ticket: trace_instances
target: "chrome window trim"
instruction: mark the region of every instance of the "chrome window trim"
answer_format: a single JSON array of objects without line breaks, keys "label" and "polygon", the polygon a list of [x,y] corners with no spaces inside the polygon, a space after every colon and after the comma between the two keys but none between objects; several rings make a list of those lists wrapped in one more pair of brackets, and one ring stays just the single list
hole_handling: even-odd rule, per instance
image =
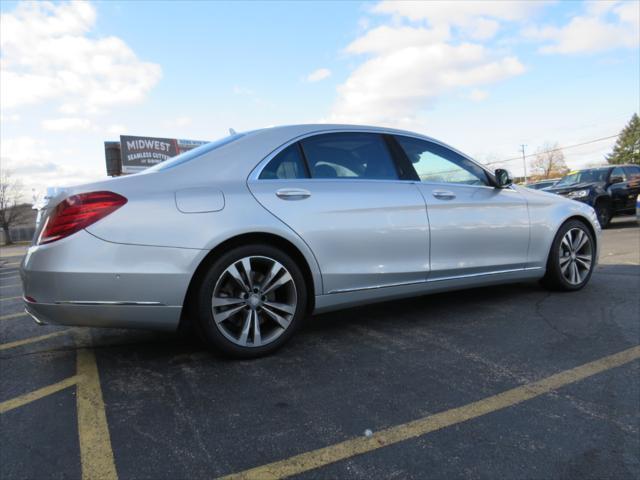
[{"label": "chrome window trim", "polygon": [[[467,155],[451,146],[430,137],[392,129],[375,128],[357,127],[340,129],[333,128],[327,129],[321,129],[305,133],[291,139],[278,147],[261,160],[248,175],[247,182],[256,181],[264,182],[283,181],[293,181],[310,180],[314,181],[333,180],[333,179],[306,178],[300,179],[260,179],[259,177],[265,167],[272,159],[289,146],[297,142],[316,135],[335,133],[372,133],[382,135],[393,135],[404,136],[433,143],[450,150],[466,159],[481,168],[487,173],[492,176],[492,172],[484,166]],[[376,181],[412,183],[428,183],[409,179],[379,180],[354,177],[353,181]],[[440,185],[459,185],[473,187],[497,188],[490,185],[482,186],[475,186],[463,184],[429,182]],[[343,183],[347,177],[344,177],[336,180]]]},{"label": "chrome window trim", "polygon": [[343,183],[351,181],[357,181],[360,183],[364,182],[387,183],[400,183],[404,184],[411,183],[417,184],[418,182],[413,180],[393,179],[373,179],[353,177],[342,177],[340,178],[301,178],[295,179],[291,178],[285,179],[259,179],[259,182],[271,183],[294,182],[298,183],[301,182],[312,182],[316,183],[321,182],[333,182],[342,184]]},{"label": "chrome window trim", "polygon": [[[423,182],[415,180],[405,179],[396,179],[392,180],[388,179],[373,179],[350,177],[342,177],[341,179],[331,178],[306,178],[268,179],[257,179],[261,183],[271,183],[294,182],[298,183],[303,182],[335,182],[340,184],[351,181],[363,182],[412,184],[419,185],[448,186],[471,188],[479,188],[495,190],[499,188],[488,185],[471,185],[459,183],[435,182]],[[498,190],[516,192],[512,185]]]}]

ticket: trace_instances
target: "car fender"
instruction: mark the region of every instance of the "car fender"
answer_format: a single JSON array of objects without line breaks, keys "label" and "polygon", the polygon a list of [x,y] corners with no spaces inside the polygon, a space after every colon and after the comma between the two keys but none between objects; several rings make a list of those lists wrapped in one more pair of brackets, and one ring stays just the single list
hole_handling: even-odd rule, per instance
[{"label": "car fender", "polygon": [[[87,228],[88,232],[100,239],[114,243],[133,245],[195,249],[201,251],[193,260],[193,272],[212,249],[230,239],[245,234],[255,234],[264,233],[279,236],[295,246],[305,259],[312,275],[315,292],[322,292],[322,281],[318,263],[309,247],[292,229],[261,206],[250,193],[246,185],[240,182],[216,183],[216,190],[224,200],[213,210],[209,207],[200,212],[194,212],[192,207],[189,212],[181,211],[176,202],[174,191],[160,191],[128,192],[130,201],[122,208],[103,220]],[[196,188],[190,191],[200,190]]]},{"label": "car fender", "polygon": [[598,240],[601,230],[594,210],[591,206],[577,201],[566,199],[557,195],[535,190],[526,189],[523,193],[528,203],[530,222],[530,236],[529,249],[526,266],[530,268],[540,267],[546,268],[547,261],[553,241],[560,227],[568,220],[575,217],[583,219],[591,228],[594,233],[594,240],[598,250]]}]

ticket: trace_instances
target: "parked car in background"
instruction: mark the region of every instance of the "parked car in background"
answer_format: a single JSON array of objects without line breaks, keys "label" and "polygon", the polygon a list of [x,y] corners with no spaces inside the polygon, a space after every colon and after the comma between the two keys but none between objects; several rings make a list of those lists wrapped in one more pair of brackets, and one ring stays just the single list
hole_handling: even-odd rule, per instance
[{"label": "parked car in background", "polygon": [[556,196],[513,185],[506,170],[490,171],[460,152],[430,137],[399,130],[349,125],[293,125],[237,134],[191,150],[137,174],[66,189],[46,205],[35,243],[30,247],[21,267],[25,308],[38,322],[71,325],[177,329],[181,322],[190,321],[208,345],[235,356],[249,357],[267,354],[285,343],[308,314],[357,305],[456,289],[540,279],[550,288],[573,292],[587,285],[598,257],[599,223],[591,207]]},{"label": "parked car in background", "polygon": [[553,186],[557,183],[559,179],[557,178],[555,179],[548,179],[540,181],[535,182],[525,185],[528,189],[529,188],[536,190],[539,190],[546,189]]},{"label": "parked car in background", "polygon": [[636,197],[640,192],[640,165],[612,165],[603,167],[593,168],[571,172],[546,191],[588,204],[594,208],[602,228],[606,228],[610,222],[611,218],[617,215],[634,214]]}]

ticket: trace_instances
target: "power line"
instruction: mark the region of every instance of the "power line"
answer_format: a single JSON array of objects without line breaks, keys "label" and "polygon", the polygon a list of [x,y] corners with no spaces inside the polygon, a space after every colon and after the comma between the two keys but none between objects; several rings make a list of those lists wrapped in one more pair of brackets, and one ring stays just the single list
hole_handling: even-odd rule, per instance
[{"label": "power line", "polygon": [[[545,153],[554,152],[577,147],[594,143],[618,137],[621,134],[613,135],[592,140],[580,143],[557,148],[545,151]],[[531,154],[514,157],[507,159],[494,161],[486,163],[485,165],[489,165],[507,162],[518,160],[523,160],[527,158],[532,157],[536,155],[536,153],[531,153]]]}]

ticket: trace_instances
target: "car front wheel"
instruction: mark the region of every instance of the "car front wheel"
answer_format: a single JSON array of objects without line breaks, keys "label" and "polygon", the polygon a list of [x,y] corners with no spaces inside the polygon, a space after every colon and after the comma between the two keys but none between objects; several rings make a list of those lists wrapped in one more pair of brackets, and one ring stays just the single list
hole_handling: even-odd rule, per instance
[{"label": "car front wheel", "polygon": [[247,245],[227,252],[214,262],[201,284],[198,296],[198,331],[210,346],[232,356],[248,358],[269,354],[284,344],[296,330],[306,311],[307,295],[303,276],[298,266],[286,253],[266,245]]},{"label": "car front wheel", "polygon": [[543,283],[550,288],[568,291],[579,290],[587,284],[592,274],[595,263],[596,247],[593,236],[588,227],[580,220],[569,220],[559,229],[552,245],[547,264],[547,268]]}]

